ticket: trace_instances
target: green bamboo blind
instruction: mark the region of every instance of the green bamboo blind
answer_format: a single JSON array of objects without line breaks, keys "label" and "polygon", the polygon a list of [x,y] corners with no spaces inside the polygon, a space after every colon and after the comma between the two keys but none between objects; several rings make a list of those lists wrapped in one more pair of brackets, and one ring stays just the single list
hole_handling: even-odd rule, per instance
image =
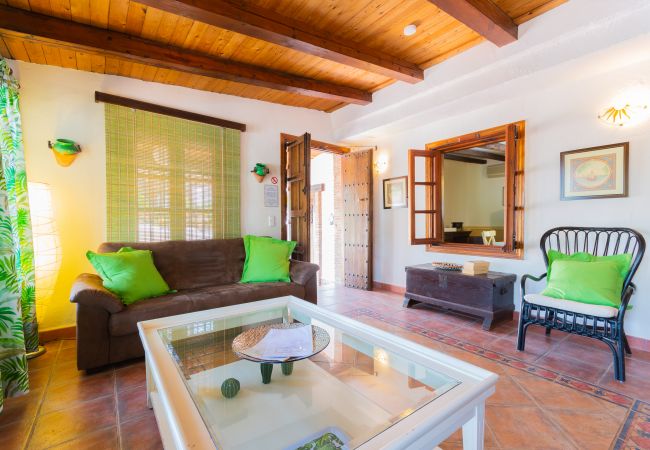
[{"label": "green bamboo blind", "polygon": [[182,240],[240,237],[240,131],[105,103],[105,117],[107,160],[107,239],[112,242]]}]

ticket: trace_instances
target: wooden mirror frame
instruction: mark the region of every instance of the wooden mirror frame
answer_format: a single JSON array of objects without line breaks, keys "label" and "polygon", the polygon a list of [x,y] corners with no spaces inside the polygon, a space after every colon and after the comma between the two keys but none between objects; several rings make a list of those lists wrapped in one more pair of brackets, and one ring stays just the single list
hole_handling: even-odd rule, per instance
[{"label": "wooden mirror frame", "polygon": [[[525,120],[427,144],[425,150],[409,150],[409,198],[410,240],[412,245],[426,245],[427,251],[493,257],[521,259],[523,254],[524,212],[523,204],[524,196],[524,160]],[[464,149],[501,141],[506,141],[504,196],[504,245],[499,247],[476,244],[444,242],[444,230],[442,212],[442,169],[444,154]],[[425,186],[424,209],[416,210],[416,186]],[[416,219],[418,215],[425,216],[425,237],[416,236]],[[424,158],[425,162],[424,179],[420,180],[416,178],[416,158]]]}]

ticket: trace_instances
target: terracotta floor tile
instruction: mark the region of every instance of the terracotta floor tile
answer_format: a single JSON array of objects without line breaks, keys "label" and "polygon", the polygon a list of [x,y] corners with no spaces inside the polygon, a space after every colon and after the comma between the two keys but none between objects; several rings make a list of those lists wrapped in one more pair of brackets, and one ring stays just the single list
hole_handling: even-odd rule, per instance
[{"label": "terracotta floor tile", "polygon": [[595,339],[584,336],[573,334],[563,333],[559,331],[553,330],[553,333],[559,333],[567,335],[567,340],[574,343],[597,349],[600,349],[605,351],[609,351],[607,344]]},{"label": "terracotta floor tile", "polygon": [[88,373],[85,371],[77,369],[76,359],[75,361],[68,361],[64,363],[61,362],[56,364],[53,368],[50,382],[50,386],[54,386],[76,382],[83,380],[90,380],[90,379],[106,377],[114,371],[111,367],[97,372]]},{"label": "terracotta floor tile", "polygon": [[634,359],[650,363],[650,352],[633,349],[632,350],[632,355],[629,355],[628,358]]},{"label": "terracotta floor tile", "polygon": [[65,340],[61,340],[61,349],[72,348],[76,348],[77,346],[77,344],[76,339],[63,339]]},{"label": "terracotta floor tile", "polygon": [[535,361],[535,364],[591,383],[597,383],[598,381],[611,365],[611,361],[599,365],[590,363],[585,359],[568,359],[560,354],[555,350]]},{"label": "terracotta floor tile", "polygon": [[56,361],[58,354],[60,346],[60,341],[54,341],[49,343],[45,344],[46,352],[38,357],[28,360],[28,367],[31,369],[40,369],[52,366]]},{"label": "terracotta floor tile", "polygon": [[468,342],[482,347],[486,347],[489,343],[493,342],[501,337],[492,333],[476,328],[461,328],[449,333],[449,335],[465,342]]},{"label": "terracotta floor tile", "polygon": [[122,444],[123,450],[158,450],[162,448],[158,427],[154,415],[151,414],[120,424]]},{"label": "terracotta floor tile", "polygon": [[2,413],[0,413],[0,426],[2,426],[17,422],[33,422],[43,397],[44,391],[43,389],[35,389],[24,395],[4,399],[4,407]]},{"label": "terracotta floor tile", "polygon": [[527,342],[525,351],[519,352],[516,348],[516,343],[513,343],[511,339],[502,338],[491,342],[486,343],[483,347],[490,350],[525,361],[531,362],[538,359],[552,348],[553,344],[544,342],[532,343]]},{"label": "terracotta floor tile", "polygon": [[459,359],[470,363],[497,374],[506,374],[507,367],[483,356],[472,353],[467,351],[446,346],[442,351]]},{"label": "terracotta floor tile", "polygon": [[623,444],[620,448],[627,450],[648,449],[650,448],[650,415],[635,413],[628,425],[628,429]]},{"label": "terracotta floor tile", "polygon": [[146,384],[146,370],[144,360],[115,370],[116,384],[118,390],[141,386]]},{"label": "terracotta floor tile", "polygon": [[77,351],[76,347],[68,347],[66,348],[61,348],[59,352],[57,360],[57,364],[61,363],[70,362],[76,362],[77,355]]},{"label": "terracotta floor tile", "polygon": [[334,304],[324,305],[323,307],[328,310],[336,313],[343,314],[356,310],[360,308],[359,305],[355,305],[336,303],[332,303]]},{"label": "terracotta floor tile", "polygon": [[24,448],[28,438],[32,423],[31,421],[20,421],[1,426],[0,427],[0,447],[7,450],[20,449]]},{"label": "terracotta floor tile", "polygon": [[614,370],[612,366],[602,377],[598,384],[604,387],[623,394],[628,395],[650,403],[650,363],[632,359],[626,359],[626,381],[623,383],[619,382],[614,379]]},{"label": "terracotta floor tile", "polygon": [[141,415],[150,413],[152,411],[147,407],[146,394],[146,386],[141,386],[133,388],[118,390],[117,401],[120,422],[124,422]]},{"label": "terracotta floor tile", "polygon": [[451,312],[446,312],[445,321],[454,324],[461,326],[480,326],[481,320],[472,316],[464,315],[459,313]]},{"label": "terracotta floor tile", "polygon": [[53,371],[54,366],[50,366],[39,369],[29,370],[29,385],[31,390],[45,388],[50,380],[51,375]]},{"label": "terracotta floor tile", "polygon": [[609,449],[621,425],[621,421],[614,421],[610,415],[605,413],[584,413],[573,411],[558,411],[553,416],[553,421],[560,427],[561,427],[570,438],[580,449],[598,450],[605,450]]},{"label": "terracotta floor tile", "polygon": [[494,432],[499,445],[503,448],[512,449],[549,449],[567,450],[576,448],[552,422],[545,416],[539,408],[527,406],[510,406],[488,405],[486,409],[486,415],[489,425]]},{"label": "terracotta floor tile", "polygon": [[608,401],[599,399],[591,395],[558,384],[524,372],[511,376],[539,405],[548,410],[568,410],[577,411],[602,412],[604,407],[603,403],[609,403]]},{"label": "terracotta floor tile", "polygon": [[102,428],[116,426],[115,402],[112,396],[93,400],[76,406],[44,415],[38,417],[32,436],[29,443],[29,448],[34,450],[46,448],[66,442]]},{"label": "terracotta floor tile", "polygon": [[565,339],[555,347],[553,354],[559,357],[562,357],[570,361],[578,359],[586,363],[596,365],[602,367],[607,366],[613,361],[612,353],[607,345],[599,341],[593,340],[592,345],[587,345],[575,342],[569,339]]},{"label": "terracotta floor tile", "polygon": [[439,314],[420,321],[415,325],[434,331],[441,334],[447,335],[462,329],[466,329],[466,327],[462,326],[457,323],[453,323],[445,320],[445,314]]},{"label": "terracotta floor tile", "polygon": [[114,381],[113,373],[109,372],[90,378],[77,378],[68,383],[58,385],[49,387],[45,395],[41,414],[45,414],[53,411],[67,408],[94,399],[114,394]]},{"label": "terracotta floor tile", "polygon": [[497,382],[495,393],[487,399],[487,404],[496,405],[511,405],[532,406],[535,404],[528,394],[519,386],[519,384],[512,380],[510,376],[502,375]]},{"label": "terracotta floor tile", "polygon": [[111,428],[102,429],[82,435],[77,438],[51,448],[47,450],[118,450],[120,447],[118,437],[117,427],[109,427]]}]

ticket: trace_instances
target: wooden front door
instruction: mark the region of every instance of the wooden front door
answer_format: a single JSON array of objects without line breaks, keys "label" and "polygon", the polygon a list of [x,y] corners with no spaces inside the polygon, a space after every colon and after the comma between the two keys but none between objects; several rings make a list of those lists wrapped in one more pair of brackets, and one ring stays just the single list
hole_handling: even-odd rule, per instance
[{"label": "wooden front door", "polygon": [[370,290],[372,289],[372,161],[372,150],[364,150],[342,155],[342,174],[344,229],[343,237],[344,241],[344,285],[348,287]]},{"label": "wooden front door", "polygon": [[282,136],[281,162],[281,206],[282,222],[281,235],[283,239],[296,241],[297,245],[293,255],[294,260],[310,261],[310,164],[311,138],[309,132],[303,135],[295,139]]}]

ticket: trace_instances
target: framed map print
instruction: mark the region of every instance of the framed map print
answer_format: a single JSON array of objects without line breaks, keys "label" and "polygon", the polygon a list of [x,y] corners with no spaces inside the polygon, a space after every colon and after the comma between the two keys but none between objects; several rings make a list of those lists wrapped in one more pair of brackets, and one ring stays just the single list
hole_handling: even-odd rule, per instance
[{"label": "framed map print", "polygon": [[560,154],[561,162],[561,200],[571,200],[622,197],[628,197],[628,160],[629,142],[563,152]]},{"label": "framed map print", "polygon": [[407,206],[408,194],[407,179],[406,175],[401,177],[391,178],[383,180],[383,205],[384,209],[401,208],[406,208]]}]

